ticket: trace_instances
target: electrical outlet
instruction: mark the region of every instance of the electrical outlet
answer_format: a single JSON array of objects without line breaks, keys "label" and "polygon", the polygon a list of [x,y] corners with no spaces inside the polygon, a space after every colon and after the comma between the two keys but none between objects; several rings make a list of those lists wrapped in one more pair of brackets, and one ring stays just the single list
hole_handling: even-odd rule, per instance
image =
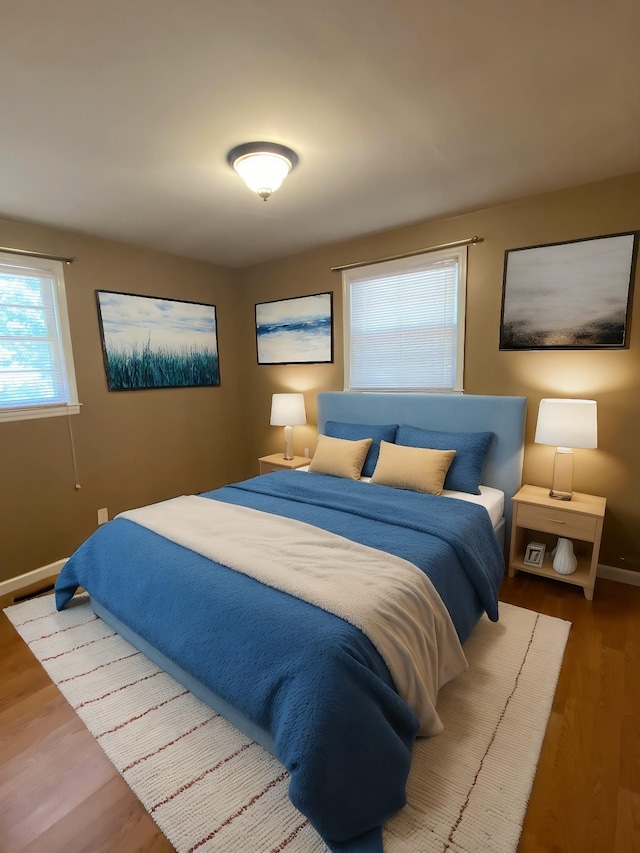
[{"label": "electrical outlet", "polygon": [[105,508],[98,509],[97,514],[97,522],[99,526],[105,523],[109,520],[108,514],[108,510],[105,506]]}]

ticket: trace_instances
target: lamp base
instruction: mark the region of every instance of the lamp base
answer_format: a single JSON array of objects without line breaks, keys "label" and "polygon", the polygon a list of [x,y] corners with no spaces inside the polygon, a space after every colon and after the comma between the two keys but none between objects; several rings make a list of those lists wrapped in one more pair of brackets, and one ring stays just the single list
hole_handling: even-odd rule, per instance
[{"label": "lamp base", "polygon": [[553,480],[549,496],[554,499],[565,501],[570,501],[572,497],[573,457],[573,452],[570,448],[562,447],[557,447],[554,459]]},{"label": "lamp base", "polygon": [[288,461],[294,459],[293,450],[293,445],[292,441],[293,437],[293,427],[289,425],[284,427],[285,446],[284,455],[284,459]]}]

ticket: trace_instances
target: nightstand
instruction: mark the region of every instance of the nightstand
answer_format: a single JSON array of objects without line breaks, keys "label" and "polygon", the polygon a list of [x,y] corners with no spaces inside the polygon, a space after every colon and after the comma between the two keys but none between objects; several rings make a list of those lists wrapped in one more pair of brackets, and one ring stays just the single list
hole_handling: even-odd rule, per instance
[{"label": "nightstand", "polygon": [[[571,501],[560,501],[550,497],[548,489],[525,484],[513,498],[513,514],[508,575],[513,578],[518,570],[540,575],[583,587],[585,597],[590,601],[593,597],[606,502],[606,498],[574,492]],[[576,571],[568,575],[559,574],[552,567],[551,550],[555,547],[558,536],[573,540],[578,563]],[[527,545],[531,540],[542,541],[547,546],[542,566],[527,565],[523,561]]]},{"label": "nightstand", "polygon": [[278,453],[259,458],[260,474],[264,474],[279,470],[293,470],[310,464],[311,460],[310,458],[295,456],[290,460],[285,460],[284,454]]}]

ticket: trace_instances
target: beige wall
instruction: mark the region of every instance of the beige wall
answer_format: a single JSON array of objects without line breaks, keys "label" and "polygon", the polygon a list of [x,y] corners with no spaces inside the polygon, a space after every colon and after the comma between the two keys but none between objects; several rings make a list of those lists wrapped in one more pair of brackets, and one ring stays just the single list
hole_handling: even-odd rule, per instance
[{"label": "beige wall", "polygon": [[[626,568],[640,568],[640,444],[637,440],[640,411],[640,303],[636,298],[630,349],[618,351],[548,352],[499,352],[498,343],[504,249],[640,228],[640,174],[524,200],[443,221],[428,222],[342,243],[239,271],[29,224],[0,220],[0,245],[77,256],[78,262],[65,269],[72,337],[82,411],[72,419],[82,489],[75,491],[66,417],[0,424],[0,581],[67,556],[96,528],[96,509],[107,506],[110,516],[124,509],[179,494],[202,491],[257,473],[257,457],[283,448],[282,428],[269,426],[270,395],[275,391],[305,391],[309,424],[294,430],[295,451],[315,446],[316,391],[342,388],[343,368],[341,279],[330,266],[389,255],[478,234],[486,241],[469,249],[465,388],[468,393],[521,394],[529,397],[524,481],[547,486],[551,478],[553,448],[532,444],[538,401],[542,396],[591,396],[599,401],[600,447],[595,451],[576,451],[575,488],[609,498],[601,561]],[[107,392],[94,292],[98,288],[216,303],[222,387],[124,392]],[[254,302],[328,291],[334,291],[335,363],[309,366],[258,366],[256,360]]]},{"label": "beige wall", "polygon": [[[71,418],[75,440],[81,489],[75,490],[67,417],[0,423],[0,581],[68,556],[96,527],[97,508],[108,507],[110,517],[124,509],[181,494],[207,490],[242,477],[244,469],[246,415],[238,357],[238,326],[237,271],[62,231],[0,219],[0,245],[77,257],[77,262],[64,268],[81,413]],[[94,289],[114,290],[212,303],[217,306],[221,387],[111,392],[107,391]]]},{"label": "beige wall", "polygon": [[[320,390],[341,390],[343,383],[342,302],[340,274],[330,272],[330,266],[383,257],[479,234],[485,241],[469,248],[467,302],[465,391],[471,394],[521,394],[529,397],[524,482],[546,486],[551,481],[553,448],[532,444],[539,399],[545,396],[589,397],[599,401],[599,450],[575,452],[574,489],[607,496],[608,506],[600,562],[632,569],[640,568],[640,318],[640,296],[635,301],[629,350],[500,352],[498,348],[504,254],[505,249],[640,229],[640,174],[547,194],[441,221],[427,222],[338,244],[243,270],[242,349],[245,366],[244,379],[249,405],[248,441],[249,463],[258,456],[282,449],[282,429],[268,426],[271,394],[277,391],[304,391],[310,425],[294,428],[295,453],[315,444],[315,393]],[[258,366],[256,362],[253,314],[255,302],[328,291],[334,291],[335,364],[300,366]]]}]

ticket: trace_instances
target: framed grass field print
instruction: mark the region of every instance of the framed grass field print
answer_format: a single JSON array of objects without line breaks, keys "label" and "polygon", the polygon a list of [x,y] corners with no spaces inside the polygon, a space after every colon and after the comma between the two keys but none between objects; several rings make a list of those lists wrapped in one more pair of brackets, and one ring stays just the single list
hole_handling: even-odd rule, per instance
[{"label": "framed grass field print", "polygon": [[203,386],[218,386],[220,382],[215,305],[117,292],[96,290],[96,294],[105,368],[108,387],[110,391]]},{"label": "framed grass field print", "polygon": [[629,322],[632,292],[638,248],[638,232],[629,232],[567,242],[507,250],[505,256],[500,343],[500,350],[626,348],[629,344]]},{"label": "framed grass field print", "polygon": [[332,363],[333,357],[332,292],[311,295],[255,304],[255,313],[258,364],[281,364]]}]

